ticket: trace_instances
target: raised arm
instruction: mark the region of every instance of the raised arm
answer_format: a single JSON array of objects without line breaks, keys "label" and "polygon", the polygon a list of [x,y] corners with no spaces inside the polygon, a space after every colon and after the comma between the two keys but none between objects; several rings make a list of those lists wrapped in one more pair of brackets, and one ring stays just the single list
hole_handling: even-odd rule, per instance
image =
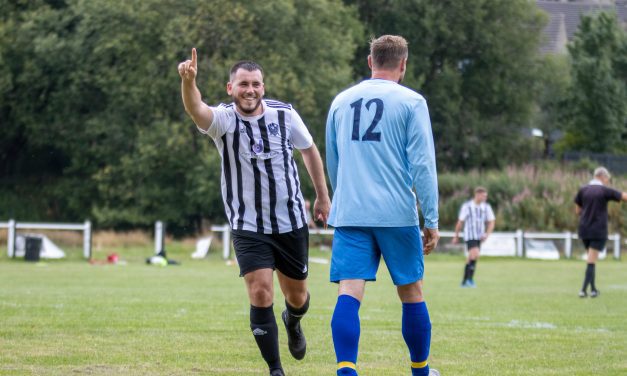
[{"label": "raised arm", "polygon": [[213,113],[209,106],[202,101],[201,94],[196,84],[197,69],[197,53],[195,48],[192,48],[192,55],[191,60],[187,60],[178,64],[178,71],[181,78],[181,88],[183,103],[186,111],[198,127],[206,131],[211,125],[213,121]]},{"label": "raised arm", "polygon": [[316,197],[313,208],[314,215],[314,219],[323,222],[326,229],[327,221],[331,205],[326,182],[323,165],[319,152],[315,144],[308,148],[300,150],[302,155],[305,166],[313,182],[316,193]]}]

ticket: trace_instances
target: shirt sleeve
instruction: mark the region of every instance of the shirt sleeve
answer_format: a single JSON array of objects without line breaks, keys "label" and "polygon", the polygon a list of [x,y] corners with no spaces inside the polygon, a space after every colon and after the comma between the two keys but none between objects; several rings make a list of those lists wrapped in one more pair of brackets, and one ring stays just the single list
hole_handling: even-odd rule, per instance
[{"label": "shirt sleeve", "polygon": [[326,126],[326,157],[327,171],[329,176],[329,180],[332,188],[334,191],[336,188],[338,164],[338,150],[336,140],[336,129],[334,121],[334,117],[335,113],[333,105],[332,106],[327,117]]},{"label": "shirt sleeve", "polygon": [[620,202],[622,198],[622,192],[619,191],[611,188],[606,188],[606,199],[608,200]]},{"label": "shirt sleeve", "polygon": [[574,201],[577,205],[581,207],[583,206],[582,197],[582,190],[580,189],[576,195],[574,199]]},{"label": "shirt sleeve", "polygon": [[487,204],[486,215],[487,217],[487,221],[495,221],[495,215],[491,206],[492,205]]},{"label": "shirt sleeve", "polygon": [[426,228],[438,228],[439,215],[438,212],[438,187],[434,144],[430,120],[427,105],[425,100],[421,98],[414,107],[407,125],[407,140],[406,153],[410,167],[410,171],[424,217]]},{"label": "shirt sleeve", "polygon": [[460,221],[466,221],[466,217],[467,218],[469,213],[468,210],[468,205],[464,204],[463,204],[460,209],[458,217],[459,222]]},{"label": "shirt sleeve", "polygon": [[213,122],[206,131],[197,126],[197,129],[202,133],[208,135],[213,139],[219,138],[227,132],[229,127],[233,124],[233,118],[234,116],[233,111],[221,105],[216,107],[210,107],[210,109],[213,113]]},{"label": "shirt sleeve", "polygon": [[313,144],[313,139],[309,131],[299,115],[294,109],[291,109],[291,127],[290,140],[296,149],[306,149],[310,148]]}]

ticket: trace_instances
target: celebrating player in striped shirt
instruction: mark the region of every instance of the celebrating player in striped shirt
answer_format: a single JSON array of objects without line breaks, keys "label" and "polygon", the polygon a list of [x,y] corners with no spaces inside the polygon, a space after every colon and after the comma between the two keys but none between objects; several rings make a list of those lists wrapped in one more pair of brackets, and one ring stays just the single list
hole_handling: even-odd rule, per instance
[{"label": "celebrating player in striped shirt", "polygon": [[306,126],[291,105],[274,100],[264,99],[263,69],[257,63],[250,61],[237,62],[232,68],[226,90],[234,102],[211,107],[203,102],[195,81],[197,73],[197,52],[192,48],[192,59],[179,64],[178,70],[182,80],[182,94],[184,106],[201,133],[208,135],[213,139],[222,157],[221,189],[227,218],[231,227],[237,260],[248,291],[250,306],[250,327],[263,357],[268,365],[271,375],[277,376],[284,375],[280,360],[278,345],[278,330],[273,310],[273,270],[276,269],[280,285],[285,297],[286,309],[281,315],[287,331],[289,351],[298,360],[305,356],[307,344],[299,322],[309,307],[309,295],[306,283],[308,272],[308,222],[296,164],[293,158],[293,148],[300,150],[306,167],[313,182],[317,197],[314,203],[314,217],[326,223],[330,205],[322,162],[318,151]]},{"label": "celebrating player in striped shirt", "polygon": [[488,194],[487,189],[478,186],[474,191],[474,198],[464,203],[461,208],[455,230],[455,235],[453,239],[453,244],[458,242],[458,235],[463,225],[464,228],[464,238],[468,252],[468,256],[464,271],[464,275],[461,287],[476,287],[474,280],[474,275],[480,251],[481,243],[487,239],[494,229],[495,221],[495,215],[490,205],[487,201]]}]

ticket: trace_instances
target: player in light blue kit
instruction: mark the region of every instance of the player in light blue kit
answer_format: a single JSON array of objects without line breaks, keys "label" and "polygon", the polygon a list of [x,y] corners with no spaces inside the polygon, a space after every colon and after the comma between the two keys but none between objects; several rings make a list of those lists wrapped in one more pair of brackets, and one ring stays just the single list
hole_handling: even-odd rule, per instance
[{"label": "player in light blue kit", "polygon": [[[329,221],[335,228],[330,280],[339,283],[338,298],[331,324],[339,375],[357,375],[356,368],[360,327],[358,311],[364,295],[365,282],[374,280],[382,255],[403,304],[402,333],[410,353],[412,375],[440,375],[437,371],[429,369],[428,362],[431,332],[431,324],[422,291],[422,282],[424,269],[423,254],[429,254],[436,246],[439,238],[438,227],[438,187],[433,138],[426,101],[421,95],[399,84],[404,77],[408,54],[407,41],[399,36],[385,35],[371,41],[368,63],[372,71],[372,78],[342,92],[333,101],[328,115],[326,127],[326,148],[328,173],[334,191]],[[425,218],[424,247],[422,243],[414,188]]]}]

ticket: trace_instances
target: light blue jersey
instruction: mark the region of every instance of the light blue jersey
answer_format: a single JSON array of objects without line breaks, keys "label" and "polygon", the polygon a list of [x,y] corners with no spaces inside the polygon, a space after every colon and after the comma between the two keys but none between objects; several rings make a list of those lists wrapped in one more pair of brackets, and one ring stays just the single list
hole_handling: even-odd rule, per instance
[{"label": "light blue jersey", "polygon": [[414,91],[392,81],[380,79],[369,79],[340,93],[332,103],[326,123],[326,161],[331,184],[334,192],[328,223],[334,226],[395,227],[419,225],[414,188],[417,193],[427,228],[438,228],[438,192],[434,145],[428,109],[425,99]]}]

